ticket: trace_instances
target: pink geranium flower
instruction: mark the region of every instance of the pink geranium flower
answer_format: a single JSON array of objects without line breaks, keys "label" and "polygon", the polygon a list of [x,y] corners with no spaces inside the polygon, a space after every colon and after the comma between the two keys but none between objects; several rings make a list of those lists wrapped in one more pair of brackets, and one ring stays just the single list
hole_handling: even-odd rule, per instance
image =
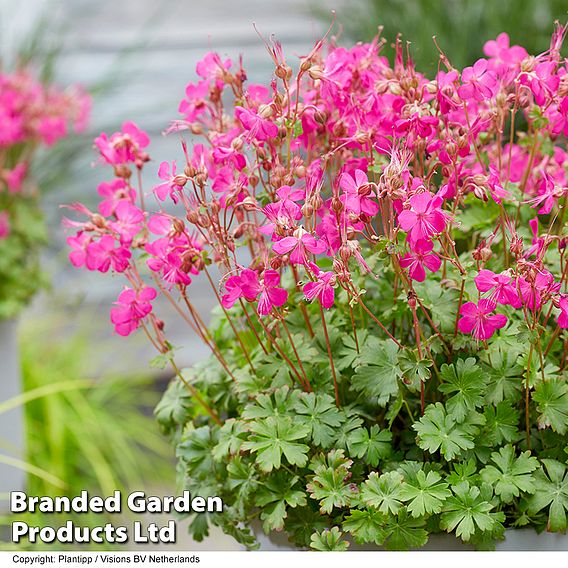
[{"label": "pink geranium flower", "polygon": [[89,243],[86,252],[90,265],[100,272],[105,273],[111,268],[116,272],[120,273],[125,271],[129,265],[129,261],[131,257],[131,253],[129,249],[123,246],[115,247],[116,241],[111,235],[103,235],[99,241]]},{"label": "pink geranium flower", "polygon": [[261,116],[250,110],[243,107],[237,107],[235,110],[235,116],[249,133],[249,137],[262,141],[268,140],[274,138],[278,135],[278,129],[277,125],[267,119],[262,118]]},{"label": "pink geranium flower", "polygon": [[136,206],[126,200],[122,200],[117,204],[115,211],[116,220],[109,223],[109,226],[119,234],[122,243],[126,244],[130,243],[141,230],[144,222],[144,213]]},{"label": "pink geranium flower", "polygon": [[432,195],[428,192],[424,192],[413,195],[410,199],[410,208],[400,212],[398,216],[398,221],[401,228],[408,233],[411,241],[425,240],[429,240],[431,237],[444,231],[446,224],[446,214],[441,210],[442,201],[441,197]]},{"label": "pink geranium flower", "polygon": [[507,322],[507,317],[501,314],[492,314],[496,306],[495,302],[488,299],[480,299],[478,304],[471,302],[464,303],[460,310],[461,318],[458,323],[458,327],[461,332],[467,334],[471,333],[475,339],[484,341],[492,337],[496,330],[504,327]]},{"label": "pink geranium flower", "polygon": [[103,182],[98,186],[97,191],[100,196],[104,198],[98,205],[98,209],[102,216],[108,217],[114,214],[118,204],[123,200],[134,202],[136,198],[136,191],[127,185],[127,184],[122,178],[118,178],[110,182]]},{"label": "pink geranium flower", "polygon": [[344,204],[347,211],[359,215],[363,213],[371,217],[377,214],[379,210],[379,205],[371,199],[372,191],[367,175],[364,171],[357,169],[352,177],[350,173],[343,173],[339,180],[339,184],[344,193],[341,196],[341,200]]},{"label": "pink geranium flower", "polygon": [[475,278],[475,283],[478,290],[483,293],[490,292],[489,299],[503,305],[510,305],[516,308],[520,308],[522,304],[511,276],[505,272],[500,274],[496,274],[489,270],[483,268]]},{"label": "pink geranium flower", "polygon": [[471,67],[466,67],[462,73],[462,84],[458,89],[459,96],[464,100],[468,100],[472,99],[480,102],[492,98],[496,92],[497,88],[497,80],[493,72],[488,70],[488,62],[484,59],[480,59]]},{"label": "pink geranium flower", "polygon": [[433,248],[433,242],[425,240],[418,240],[413,245],[409,253],[399,260],[401,267],[408,269],[410,277],[414,280],[419,282],[423,282],[426,276],[425,267],[432,272],[437,272],[441,266],[441,260],[439,256],[432,252]]},{"label": "pink geranium flower", "polygon": [[312,301],[317,297],[323,308],[328,309],[332,307],[334,303],[334,287],[336,283],[336,274],[332,271],[325,272],[320,270],[318,266],[311,262],[309,265],[317,280],[305,284],[303,290],[305,296],[308,301]]},{"label": "pink geranium flower", "polygon": [[122,336],[128,336],[139,327],[142,320],[152,312],[152,308],[151,301],[156,298],[157,294],[155,288],[144,286],[138,290],[126,287],[120,295],[115,303],[116,307],[111,309],[110,318],[115,327],[116,333]]},{"label": "pink geranium flower", "polygon": [[227,293],[222,298],[222,303],[224,307],[228,309],[232,307],[237,300],[242,297],[249,301],[255,301],[258,297],[258,313],[261,315],[267,315],[272,311],[273,307],[279,307],[286,303],[288,296],[287,291],[280,287],[280,275],[277,271],[269,269],[264,271],[262,280],[256,271],[249,269],[244,269],[240,275],[235,275],[228,279],[226,285]]},{"label": "pink geranium flower", "polygon": [[290,262],[293,264],[306,264],[307,260],[307,252],[314,254],[321,254],[327,250],[327,244],[322,240],[316,240],[315,237],[301,228],[295,231],[293,236],[285,237],[281,239],[273,244],[273,250],[279,254],[286,254],[290,253]]},{"label": "pink geranium flower", "polygon": [[182,188],[185,181],[185,176],[178,176],[176,162],[174,159],[171,164],[165,161],[160,164],[158,175],[159,178],[164,181],[153,188],[153,192],[160,201],[164,201],[167,197],[171,198],[173,202],[177,204],[179,200],[177,193],[179,193]]}]

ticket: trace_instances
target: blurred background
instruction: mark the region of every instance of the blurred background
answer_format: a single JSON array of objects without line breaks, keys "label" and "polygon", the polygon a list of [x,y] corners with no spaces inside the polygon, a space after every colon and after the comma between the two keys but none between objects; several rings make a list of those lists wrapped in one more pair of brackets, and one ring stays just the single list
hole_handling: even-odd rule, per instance
[{"label": "blurred background", "polygon": [[[44,195],[43,206],[48,219],[49,241],[42,265],[52,287],[40,294],[19,320],[24,393],[17,402],[24,409],[27,429],[25,444],[29,492],[34,494],[75,493],[86,487],[101,495],[124,487],[172,494],[175,486],[173,458],[151,415],[168,378],[147,366],[154,354],[141,333],[124,339],[114,335],[107,315],[120,290],[121,283],[103,275],[73,269],[68,262],[60,204],[81,201],[94,208],[97,184],[110,179],[105,167],[93,167],[92,139],[102,131],[113,132],[127,119],[135,122],[152,136],[151,162],[146,169],[144,183],[147,191],[155,184],[158,165],[163,160],[180,159],[179,138],[161,134],[175,117],[187,82],[195,79],[195,63],[211,48],[236,60],[242,53],[250,82],[269,83],[272,65],[264,46],[253,27],[253,21],[264,36],[275,35],[282,43],[290,63],[309,51],[333,20],[332,9],[337,11],[334,33],[341,44],[370,40],[382,24],[388,54],[398,31],[410,44],[418,70],[434,75],[439,62],[432,35],[457,68],[470,64],[482,55],[483,43],[504,31],[534,54],[546,50],[555,19],[566,21],[567,0],[236,0],[0,0],[0,59],[7,70],[24,52],[44,65],[51,80],[59,84],[82,83],[94,96],[89,132],[62,143],[36,163],[35,175]],[[179,349],[180,362],[187,367],[208,353],[168,311],[170,340]],[[197,280],[191,291],[206,320],[214,302],[207,286]],[[216,533],[199,547],[231,549],[232,540]],[[178,549],[197,548],[196,544],[181,540]]]}]

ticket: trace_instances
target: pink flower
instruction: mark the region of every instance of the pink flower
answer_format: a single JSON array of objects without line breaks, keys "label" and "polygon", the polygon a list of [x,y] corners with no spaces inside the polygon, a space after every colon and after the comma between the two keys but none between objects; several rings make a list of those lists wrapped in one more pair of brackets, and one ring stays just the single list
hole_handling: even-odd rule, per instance
[{"label": "pink flower", "polygon": [[317,280],[315,281],[306,283],[303,290],[305,296],[308,301],[312,301],[317,297],[323,308],[328,309],[332,307],[334,303],[334,287],[336,283],[336,274],[332,271],[325,272],[320,270],[318,266],[313,263],[308,263]]},{"label": "pink flower", "polygon": [[462,316],[458,323],[459,330],[463,333],[472,333],[473,337],[478,340],[484,341],[490,338],[496,330],[504,327],[507,322],[507,317],[501,314],[497,314],[491,315],[496,306],[495,302],[488,299],[480,299],[478,305],[472,302],[468,302],[462,305],[460,312]]},{"label": "pink flower", "polygon": [[0,213],[0,240],[6,239],[10,233],[10,225],[8,213],[5,210]]},{"label": "pink flower", "polygon": [[150,302],[156,298],[157,294],[155,288],[144,286],[138,290],[136,290],[126,287],[121,293],[115,303],[116,307],[111,309],[110,316],[111,322],[114,324],[116,333],[122,336],[128,336],[140,326],[140,322],[148,315],[152,312],[152,306]]},{"label": "pink flower", "polygon": [[232,276],[226,281],[225,286],[227,292],[222,298],[222,305],[227,309],[231,309],[238,299],[243,297],[249,301],[253,301],[258,297],[259,289],[259,284],[258,275],[256,271],[249,269],[243,269],[239,275]]},{"label": "pink flower", "polygon": [[271,121],[263,118],[259,115],[250,110],[243,107],[237,107],[235,110],[235,116],[249,133],[249,138],[264,141],[274,138],[278,135],[278,127]]},{"label": "pink flower", "polygon": [[99,272],[106,273],[110,267],[116,272],[120,273],[125,271],[128,267],[131,256],[130,250],[122,246],[115,247],[116,241],[111,235],[103,235],[99,241],[88,244],[86,252],[90,262]]},{"label": "pink flower", "polygon": [[87,247],[92,242],[92,238],[85,232],[79,232],[76,236],[67,238],[66,242],[72,249],[69,255],[69,259],[73,266],[77,268],[86,265],[89,270],[96,270],[96,263],[90,264],[88,261]]},{"label": "pink flower", "polygon": [[109,223],[110,227],[119,234],[122,243],[127,244],[131,243],[135,236],[141,231],[144,220],[144,213],[137,207],[128,201],[124,200],[121,200],[116,207],[115,212],[116,220]]},{"label": "pink flower", "polygon": [[409,237],[412,241],[425,240],[429,240],[433,235],[438,234],[444,231],[446,224],[446,214],[441,210],[442,201],[441,197],[432,195],[428,192],[425,192],[413,195],[410,199],[410,209],[406,209],[400,212],[398,216],[398,221],[400,226],[405,232],[409,233]]},{"label": "pink flower", "polygon": [[489,169],[490,169],[490,174],[488,178],[488,182],[489,192],[492,198],[496,203],[500,204],[502,200],[510,197],[510,193],[502,187],[497,169],[495,166],[491,165]]},{"label": "pink flower", "polygon": [[258,313],[261,315],[267,315],[271,312],[273,307],[279,307],[286,303],[288,296],[288,292],[284,289],[280,287],[280,274],[274,270],[265,270],[263,277],[263,281],[260,282],[260,297],[258,303]]},{"label": "pink flower", "polygon": [[544,172],[537,185],[537,196],[525,202],[532,205],[530,206],[534,208],[541,206],[536,213],[546,215],[550,213],[557,199],[568,193],[568,188],[557,188],[551,176]]},{"label": "pink flower", "polygon": [[138,165],[147,160],[147,156],[142,150],[147,147],[150,141],[149,137],[144,131],[140,130],[136,124],[132,122],[125,122],[122,126],[122,131],[113,133],[109,139],[106,133],[101,133],[95,140],[95,145],[98,149],[103,159],[110,165],[120,165],[130,163],[134,163]]},{"label": "pink flower", "polygon": [[255,301],[258,297],[258,313],[261,315],[267,315],[271,312],[273,307],[279,307],[286,303],[288,296],[287,291],[280,287],[280,275],[277,271],[268,269],[264,271],[262,280],[260,280],[256,271],[249,269],[244,269],[241,273],[228,279],[226,285],[227,293],[222,298],[222,305],[229,310],[239,298],[243,297],[248,301]]},{"label": "pink flower", "polygon": [[273,244],[273,250],[279,254],[287,254],[291,252],[289,261],[293,264],[306,264],[307,260],[307,252],[314,254],[319,254],[327,251],[327,244],[322,240],[316,240],[314,236],[304,230],[304,229],[300,228],[295,231],[293,236],[284,237]]},{"label": "pink flower", "polygon": [[345,192],[341,196],[341,200],[345,205],[346,210],[357,215],[363,213],[371,217],[377,214],[379,210],[379,205],[369,197],[372,195],[371,183],[370,185],[367,175],[364,171],[357,169],[353,176],[348,173],[343,173],[339,180],[340,188]]},{"label": "pink flower", "polygon": [[484,59],[480,59],[471,67],[466,67],[462,73],[462,84],[458,89],[459,96],[464,100],[474,99],[479,102],[492,98],[496,91],[497,85],[497,80],[494,74],[488,70],[488,62]]},{"label": "pink flower", "polygon": [[518,309],[522,305],[515,286],[510,275],[504,272],[498,275],[487,269],[482,269],[475,278],[475,283],[478,290],[483,293],[492,291],[488,298],[493,301],[503,305],[510,305]]},{"label": "pink flower", "polygon": [[410,252],[400,259],[400,266],[408,269],[411,278],[419,282],[424,282],[426,274],[424,268],[425,267],[432,272],[437,272],[440,268],[441,264],[441,260],[437,254],[432,253],[433,247],[433,242],[426,240],[418,240],[413,245]]},{"label": "pink flower", "polygon": [[565,294],[560,296],[559,303],[559,307],[561,311],[558,317],[558,326],[563,329],[568,329],[568,295]]},{"label": "pink flower", "polygon": [[202,114],[207,110],[207,99],[210,87],[209,81],[203,80],[196,85],[190,82],[186,87],[185,91],[186,99],[181,100],[178,111],[185,116],[186,121],[193,122]]},{"label": "pink flower", "polygon": [[100,196],[105,198],[99,203],[98,208],[100,214],[106,217],[113,215],[115,212],[117,205],[123,200],[134,202],[136,198],[136,191],[128,186],[124,180],[119,177],[111,182],[103,182],[98,186],[97,191]]},{"label": "pink flower", "polygon": [[6,170],[4,173],[4,178],[8,187],[9,192],[14,194],[20,191],[27,172],[27,163],[20,163],[11,170]]},{"label": "pink flower", "polygon": [[[176,205],[179,199],[176,192],[180,192],[186,179],[185,176],[177,176],[176,173],[177,168],[175,160],[171,164],[171,174],[170,171],[170,164],[165,161],[160,164],[158,175],[164,182],[154,187],[153,192],[160,201],[164,201],[169,196]],[[177,183],[179,181],[182,183]]]}]

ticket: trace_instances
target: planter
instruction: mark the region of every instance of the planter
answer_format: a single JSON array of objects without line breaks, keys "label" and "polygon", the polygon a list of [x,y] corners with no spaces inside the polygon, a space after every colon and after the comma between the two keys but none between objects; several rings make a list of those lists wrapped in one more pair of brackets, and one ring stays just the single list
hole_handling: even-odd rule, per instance
[{"label": "planter", "polygon": [[[6,321],[0,321],[0,404],[7,400],[11,399],[21,393],[21,373],[18,353],[17,330],[17,323],[14,319]],[[24,460],[24,423],[23,408],[20,404],[18,407],[0,414],[0,456],[9,459]],[[8,509],[7,492],[23,489],[25,481],[25,471],[5,463],[0,463],[0,510]]]},{"label": "planter", "polygon": [[[510,529],[505,532],[505,540],[496,543],[496,551],[568,551],[568,536],[557,533],[544,533],[538,534],[534,529],[528,528],[521,529]],[[285,533],[273,533],[269,535],[264,534],[259,524],[254,524],[253,529],[256,537],[260,544],[260,551],[297,551],[298,549],[291,545]],[[456,539],[453,535],[443,534],[434,534],[429,537],[428,544],[417,550],[432,551],[471,551],[475,548]],[[385,549],[371,545],[358,545],[352,542],[349,551],[375,551],[379,552]]]}]

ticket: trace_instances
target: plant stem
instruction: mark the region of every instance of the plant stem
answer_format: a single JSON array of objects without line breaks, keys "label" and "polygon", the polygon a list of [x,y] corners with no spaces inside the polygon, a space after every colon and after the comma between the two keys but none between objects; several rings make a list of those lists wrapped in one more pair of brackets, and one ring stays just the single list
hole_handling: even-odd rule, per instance
[{"label": "plant stem", "polygon": [[337,378],[329,338],[323,307],[319,304],[322,325],[326,342],[329,360],[333,378],[335,395],[335,399],[337,407],[340,407],[339,392]]}]

